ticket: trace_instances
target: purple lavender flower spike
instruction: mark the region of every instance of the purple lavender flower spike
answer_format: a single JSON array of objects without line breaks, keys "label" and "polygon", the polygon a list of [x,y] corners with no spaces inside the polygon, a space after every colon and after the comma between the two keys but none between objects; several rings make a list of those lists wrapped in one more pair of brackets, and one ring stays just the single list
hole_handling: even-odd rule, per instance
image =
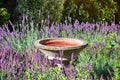
[{"label": "purple lavender flower spike", "polygon": [[62,50],[60,50],[60,56],[61,58],[64,54],[64,51]]},{"label": "purple lavender flower spike", "polygon": [[117,43],[120,45],[120,42]]},{"label": "purple lavender flower spike", "polygon": [[57,65],[58,63],[59,65],[58,55],[55,55],[55,57],[52,61],[52,67],[56,67]]},{"label": "purple lavender flower spike", "polygon": [[26,17],[24,14],[22,17],[22,23],[24,26]]},{"label": "purple lavender flower spike", "polygon": [[68,21],[71,22],[72,20],[72,18],[70,17],[68,17]]},{"label": "purple lavender flower spike", "polygon": [[74,52],[73,54],[72,52],[71,59],[72,60],[76,59],[75,58]]},{"label": "purple lavender flower spike", "polygon": [[92,51],[93,51],[97,48],[96,47],[94,44],[92,47]]},{"label": "purple lavender flower spike", "polygon": [[100,80],[104,80],[103,77],[103,75],[101,75]]},{"label": "purple lavender flower spike", "polygon": [[11,21],[9,21],[9,22],[12,27],[13,31],[15,31],[15,28],[14,23],[13,25]]},{"label": "purple lavender flower spike", "polygon": [[78,19],[77,21],[76,19],[74,25],[75,29],[78,29],[79,23]]},{"label": "purple lavender flower spike", "polygon": [[104,41],[103,43],[102,41],[102,49],[104,49],[105,45]]}]

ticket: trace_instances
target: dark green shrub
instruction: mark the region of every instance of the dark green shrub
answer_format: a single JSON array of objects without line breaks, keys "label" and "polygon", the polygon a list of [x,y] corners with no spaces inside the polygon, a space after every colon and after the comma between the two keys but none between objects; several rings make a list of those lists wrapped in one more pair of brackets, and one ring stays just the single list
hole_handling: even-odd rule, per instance
[{"label": "dark green shrub", "polygon": [[4,6],[3,5],[3,0],[0,0],[0,7]]},{"label": "dark green shrub", "polygon": [[67,0],[64,6],[65,6],[63,14],[63,18],[67,18],[65,17],[69,16],[73,18],[73,20],[78,19],[80,21],[82,21],[87,22],[85,21],[91,22],[106,21],[110,23],[112,22],[114,17],[114,13],[117,11],[116,2],[115,2],[112,0],[104,0],[106,1],[102,0]]},{"label": "dark green shrub", "polygon": [[6,8],[8,12],[10,15],[10,16],[9,20],[13,22],[17,22],[20,14],[18,10],[17,11],[18,0],[8,0],[10,1],[6,0],[0,0],[0,8]]},{"label": "dark green shrub", "polygon": [[10,16],[10,14],[8,12],[6,8],[0,8],[0,25],[2,25],[8,23]]},{"label": "dark green shrub", "polygon": [[77,19],[82,22],[93,22],[95,23],[100,21],[112,23],[114,20],[114,16],[118,10],[119,6],[118,1],[114,0],[115,1],[111,0],[104,0],[106,1],[102,0],[34,0],[36,1],[30,0],[20,0],[18,2],[19,4],[18,8],[21,13],[24,14],[28,15],[33,21],[34,19],[36,23],[40,23],[42,19],[43,20],[49,18],[51,22],[55,21],[60,22],[62,21],[63,23],[68,17],[72,17],[73,22]]},{"label": "dark green shrub", "polygon": [[19,8],[20,12],[25,14],[29,16],[32,20],[34,20],[38,23],[40,23],[40,21],[48,18],[51,20],[49,21],[55,21],[60,22],[60,21],[62,17],[62,11],[64,7],[63,5],[65,1],[66,0],[33,0],[35,1],[31,0],[20,0],[19,3],[20,3]]},{"label": "dark green shrub", "polygon": [[118,9],[116,13],[115,14],[115,23],[117,23],[118,24],[120,20],[120,12],[119,14],[120,8],[120,0],[114,0],[117,4],[117,9]]},{"label": "dark green shrub", "polygon": [[72,17],[72,19],[75,19],[77,15],[75,15],[77,10],[77,6],[74,2],[74,0],[66,0],[64,4],[63,16],[62,21],[65,22],[63,21],[68,19],[68,17]]}]

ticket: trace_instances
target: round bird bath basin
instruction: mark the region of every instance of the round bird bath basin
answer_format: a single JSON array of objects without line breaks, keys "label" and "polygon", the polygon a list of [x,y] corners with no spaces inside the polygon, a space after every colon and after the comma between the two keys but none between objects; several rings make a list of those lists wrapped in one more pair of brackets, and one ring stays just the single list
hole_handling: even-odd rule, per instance
[{"label": "round bird bath basin", "polygon": [[48,59],[53,60],[56,56],[57,54],[57,59],[65,61],[70,61],[71,59],[71,55],[74,54],[74,58],[76,58],[81,51],[88,45],[84,40],[80,39],[66,38],[50,38],[46,39],[42,39],[35,41],[34,46],[38,49],[46,56],[48,56]]}]

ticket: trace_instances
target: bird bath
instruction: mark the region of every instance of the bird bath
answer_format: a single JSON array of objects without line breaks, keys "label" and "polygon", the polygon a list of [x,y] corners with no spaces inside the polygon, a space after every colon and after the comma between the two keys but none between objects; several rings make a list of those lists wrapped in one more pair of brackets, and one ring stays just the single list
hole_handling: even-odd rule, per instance
[{"label": "bird bath", "polygon": [[[53,60],[56,56],[57,54],[57,59],[60,60],[66,61],[70,62],[71,58],[71,56],[74,52],[74,57],[77,58],[78,54],[88,45],[84,40],[80,39],[66,38],[48,38],[46,39],[42,39],[35,41],[34,45],[35,47],[36,48],[40,50],[45,56],[48,56],[48,59]],[[63,51],[62,55],[60,55],[60,51]]]}]

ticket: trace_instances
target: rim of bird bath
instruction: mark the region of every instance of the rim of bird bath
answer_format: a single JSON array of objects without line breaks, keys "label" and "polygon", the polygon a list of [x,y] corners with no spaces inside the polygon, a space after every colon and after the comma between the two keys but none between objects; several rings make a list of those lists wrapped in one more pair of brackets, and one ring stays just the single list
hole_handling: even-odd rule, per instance
[{"label": "rim of bird bath", "polygon": [[71,58],[71,54],[74,53],[76,54],[76,57],[88,44],[88,43],[82,39],[68,38],[46,38],[44,39],[40,39],[35,41],[34,44],[35,48],[39,49],[43,54],[48,56],[48,59],[53,60],[55,58],[55,54],[58,54],[60,51],[64,51],[64,53],[62,57],[57,57],[57,59],[65,61],[65,60],[69,60]]}]

